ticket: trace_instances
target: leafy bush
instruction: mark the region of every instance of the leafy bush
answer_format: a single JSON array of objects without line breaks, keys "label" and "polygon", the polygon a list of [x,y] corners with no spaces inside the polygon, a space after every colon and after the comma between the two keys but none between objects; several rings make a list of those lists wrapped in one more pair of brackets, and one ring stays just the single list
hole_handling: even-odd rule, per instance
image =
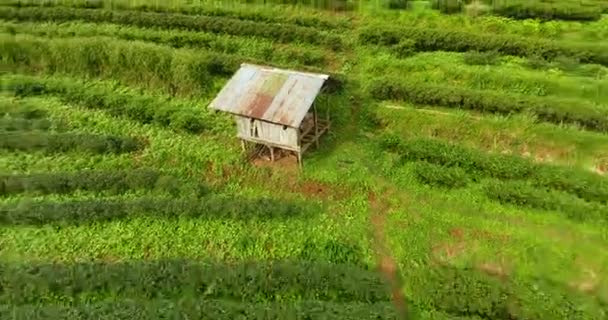
[{"label": "leafy bush", "polygon": [[[166,199],[144,198],[136,200],[111,200],[97,199],[81,201],[77,200],[60,202],[26,202],[9,204],[0,208],[1,215],[0,223],[5,224],[30,225],[57,224],[83,224],[100,221],[106,221],[143,216],[150,216],[169,219],[181,217],[205,219],[235,219],[239,220],[260,219],[284,219],[296,216],[308,216],[314,214],[319,209],[317,205],[291,202],[262,198],[253,200],[242,198],[230,198],[211,194],[198,199]],[[4,185],[5,190],[18,190],[19,186],[8,185],[11,181]],[[67,191],[71,186],[54,186],[54,188],[62,187]]]},{"label": "leafy bush", "polygon": [[7,264],[0,265],[0,286],[5,289],[0,292],[0,304],[4,305],[43,304],[69,301],[76,305],[121,299],[131,299],[142,300],[161,298],[177,300],[188,297],[201,300],[222,298],[229,300],[253,302],[315,300],[342,302],[389,302],[389,296],[384,283],[376,272],[363,270],[357,267],[341,264],[274,262],[260,263],[222,264],[211,262],[192,262],[175,260],[122,263],[79,263],[70,265],[54,264],[11,265]]},{"label": "leafy bush", "polygon": [[[51,78],[40,78],[24,76],[17,76],[6,80],[6,89],[13,91],[18,96],[28,96],[41,92],[45,94],[57,96],[63,102],[69,105],[73,104],[92,109],[104,110],[115,116],[124,116],[142,123],[152,123],[167,127],[171,127],[177,131],[183,131],[191,133],[200,133],[210,128],[212,121],[217,126],[210,113],[206,108],[196,108],[178,103],[174,103],[148,96],[125,92],[119,92],[97,85],[58,80]],[[33,87],[44,90],[29,90]]]},{"label": "leafy bush", "polygon": [[412,56],[416,53],[415,44],[415,42],[411,40],[406,39],[402,39],[399,43],[394,46],[393,50],[399,58],[406,58]]},{"label": "leafy bush", "polygon": [[3,0],[3,5],[7,6],[22,7],[37,7],[42,6],[49,7],[60,6],[76,8],[90,8],[88,9],[110,8],[116,10],[134,10],[147,12],[170,13],[177,13],[218,17],[227,17],[260,22],[292,24],[307,27],[313,27],[323,29],[345,29],[351,26],[349,19],[333,15],[326,17],[316,14],[311,14],[298,9],[297,14],[291,15],[284,15],[285,11],[280,7],[274,10],[269,10],[269,8],[261,8],[249,7],[245,10],[234,9],[227,7],[223,7],[204,5],[187,5],[173,6],[169,3],[159,2],[152,5],[127,2],[117,2],[115,1],[107,2],[98,1],[96,4],[91,1],[84,2],[72,1],[48,1],[42,2],[38,1],[10,0]]},{"label": "leafy bush", "polygon": [[30,7],[22,8],[0,7],[0,18],[22,21],[26,20],[33,21],[55,21],[60,22],[81,20],[99,23],[103,22],[144,27],[155,27],[165,29],[182,29],[196,31],[202,31],[225,34],[268,38],[281,42],[302,42],[321,45],[325,45],[334,49],[339,49],[342,45],[342,39],[338,36],[319,32],[315,29],[291,25],[246,21],[224,17],[195,16],[180,14],[172,14],[137,11],[110,11],[95,9],[82,9],[58,7]]},{"label": "leafy bush", "polygon": [[92,191],[97,191],[110,190],[117,193],[122,193],[131,189],[148,189],[157,188],[163,190],[174,191],[175,187],[176,179],[172,177],[160,175],[158,172],[148,169],[135,169],[126,171],[121,170],[103,171],[96,171],[88,170],[71,173],[43,173],[24,175],[0,175],[0,195],[13,194],[25,192],[34,192],[42,194],[58,194],[69,193],[77,190]]},{"label": "leafy bush", "polygon": [[[8,131],[31,130],[47,130],[52,126],[51,122],[47,119],[28,119],[20,118],[4,117],[0,119],[0,131]],[[32,116],[31,114],[27,116]]]},{"label": "leafy bush", "polygon": [[[373,82],[369,90],[371,95],[375,98],[385,100],[401,100],[424,105],[434,105],[452,108],[456,108],[508,115],[516,113],[529,112],[534,114],[540,119],[547,122],[559,124],[564,123],[576,124],[588,129],[603,132],[608,132],[608,110],[602,107],[586,101],[568,99],[553,97],[538,97],[472,89],[461,87],[441,85],[384,77]],[[576,109],[572,109],[572,105],[577,105]]]},{"label": "leafy bush", "polygon": [[488,197],[503,203],[546,210],[558,211],[564,213],[568,218],[581,221],[589,221],[608,220],[608,206],[585,201],[575,196],[561,192],[554,191],[541,188],[531,183],[518,181],[500,182],[496,181],[485,186],[485,192]]},{"label": "leafy bush", "polygon": [[340,242],[333,240],[328,240],[322,243],[318,243],[314,240],[308,239],[305,243],[299,255],[299,258],[308,261],[313,261],[335,263],[346,263],[354,265],[363,265],[363,254],[362,249],[358,246],[353,244]]},{"label": "leafy bush", "polygon": [[96,135],[67,133],[51,134],[36,132],[21,132],[0,132],[0,149],[12,151],[43,151],[49,153],[57,153],[75,150],[94,153],[124,153],[136,151],[144,147],[142,142],[134,138],[113,136],[102,136]]},{"label": "leafy bush", "polygon": [[[228,76],[238,69],[241,61],[238,57],[210,53],[187,49],[176,50],[166,47],[142,42],[114,40],[109,38],[96,38],[48,39],[17,35],[19,36],[0,36],[5,45],[0,48],[6,67],[16,71],[28,71],[54,73],[64,73],[87,77],[107,77],[142,86],[160,87],[173,94],[200,94],[211,88],[214,76]],[[30,87],[20,89],[26,94],[25,90],[42,93],[46,88]]]},{"label": "leafy bush", "polygon": [[388,302],[369,304],[358,302],[339,303],[333,302],[313,301],[250,303],[222,300],[216,300],[189,298],[180,298],[179,301],[164,299],[158,299],[143,301],[127,300],[68,306],[61,305],[0,306],[0,318],[4,319],[41,320],[103,319],[124,320],[134,320],[134,315],[140,320],[174,319],[220,320],[245,319],[257,320],[272,319],[322,319],[331,320],[354,319],[397,319],[397,315],[392,304]]},{"label": "leafy bush", "polygon": [[208,33],[173,30],[160,30],[152,28],[144,28],[107,24],[84,23],[80,22],[62,23],[47,23],[43,24],[29,23],[16,23],[12,22],[6,24],[4,28],[13,30],[17,34],[27,34],[52,38],[64,38],[102,36],[131,41],[138,40],[170,46],[174,48],[198,48],[225,54],[237,55],[270,63],[289,66],[293,65],[304,68],[310,66],[325,67],[327,63],[326,58],[327,50],[309,45],[286,45],[258,38],[246,38],[227,35]]},{"label": "leafy bush", "polygon": [[468,65],[496,65],[499,61],[499,56],[497,52],[490,51],[484,52],[473,51],[469,51],[464,54],[464,63]]},{"label": "leafy bush", "polygon": [[477,150],[467,148],[434,139],[415,139],[404,141],[395,136],[386,136],[381,143],[381,147],[398,153],[403,161],[425,161],[439,166],[458,167],[468,173],[504,180],[522,180],[530,182],[533,186],[549,188],[574,195],[588,201],[604,204],[608,204],[608,180],[597,174],[583,170],[547,164],[539,164],[518,156],[497,154],[490,154]]},{"label": "leafy bush", "polygon": [[[47,117],[46,111],[31,106],[26,104],[19,103],[13,102],[8,103],[0,103],[0,116],[19,119],[33,120],[42,119]],[[4,81],[2,90],[8,90],[7,85]],[[17,91],[21,91],[24,89],[16,87],[12,89],[17,92]]]},{"label": "leafy bush", "polygon": [[[407,280],[411,297],[416,304],[442,311],[455,318],[478,319],[535,319],[542,320],[565,319],[590,319],[601,318],[603,313],[601,304],[596,302],[590,303],[587,295],[578,294],[562,284],[552,282],[545,278],[522,277],[517,275],[511,275],[507,278],[500,275],[491,275],[472,267],[457,268],[452,266],[442,265],[434,265],[429,267],[425,266],[414,270],[404,270],[404,276]],[[595,308],[585,308],[594,303]]]},{"label": "leafy bush", "polygon": [[546,3],[537,1],[521,0],[510,0],[506,1],[501,1],[497,4],[493,4],[493,12],[498,15],[515,19],[530,19],[553,20],[598,21],[601,17],[601,7],[597,6],[584,6],[579,3],[564,1],[553,3]]},{"label": "leafy bush", "polygon": [[457,167],[451,167],[441,166],[425,162],[417,162],[414,168],[414,172],[418,180],[422,183],[434,186],[452,188],[457,188],[466,186],[470,179],[467,172]]},{"label": "leafy bush", "polygon": [[432,8],[438,10],[443,13],[448,14],[452,14],[459,13],[462,11],[463,5],[463,1],[461,0],[432,0]]},{"label": "leafy bush", "polygon": [[390,46],[399,43],[401,39],[409,39],[415,41],[417,51],[445,51],[460,52],[477,51],[481,52],[492,51],[505,55],[511,55],[523,57],[540,57],[546,60],[551,60],[560,56],[575,58],[584,63],[595,63],[608,66],[608,50],[606,46],[593,43],[585,43],[560,41],[560,42],[542,39],[534,39],[513,35],[506,35],[488,34],[450,29],[437,29],[418,27],[403,27],[384,25],[372,25],[361,29],[359,36],[360,43]]}]

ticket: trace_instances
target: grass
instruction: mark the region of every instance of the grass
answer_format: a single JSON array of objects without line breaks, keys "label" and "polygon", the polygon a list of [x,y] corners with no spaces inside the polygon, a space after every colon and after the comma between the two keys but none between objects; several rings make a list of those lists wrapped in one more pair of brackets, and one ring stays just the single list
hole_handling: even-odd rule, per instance
[{"label": "grass", "polygon": [[[101,262],[111,269],[142,262],[179,261],[181,266],[208,261],[231,265],[281,262],[346,264],[382,276],[387,258],[394,260],[404,282],[397,284],[418,319],[470,319],[507,317],[538,319],[600,319],[606,316],[608,297],[608,225],[605,220],[579,221],[568,219],[563,209],[548,204],[544,209],[496,201],[487,196],[485,187],[494,180],[485,177],[462,184],[457,181],[464,173],[458,171],[439,176],[431,170],[421,179],[421,163],[400,163],[396,155],[380,148],[387,133],[402,138],[433,138],[491,154],[507,153],[524,157],[543,165],[556,164],[600,174],[608,167],[608,138],[605,133],[583,131],[579,127],[541,123],[528,114],[497,116],[416,104],[383,102],[369,94],[368,87],[387,76],[539,98],[557,97],[608,108],[607,68],[570,61],[539,62],[535,68],[528,59],[497,55],[489,64],[467,64],[467,53],[423,52],[399,56],[390,48],[375,48],[357,44],[358,27],[392,17],[406,25],[536,37],[590,43],[604,39],[605,19],[590,23],[519,21],[493,17],[446,16],[424,9],[397,13],[380,10],[340,14],[310,9],[281,11],[274,7],[241,4],[207,13],[254,21],[288,23],[337,33],[348,45],[335,52],[317,46],[238,35],[212,34],[75,21],[67,23],[1,21],[4,43],[1,63],[8,72],[1,76],[0,113],[8,124],[34,108],[59,127],[49,126],[48,133],[140,137],[147,145],[137,152],[120,154],[89,154],[78,151],[51,153],[0,150],[1,174],[26,174],[150,168],[180,181],[177,195],[157,188],[115,194],[111,191],[75,191],[65,194],[15,194],[0,196],[0,211],[15,205],[14,218],[41,203],[97,202],[106,204],[168,199],[195,203],[206,198],[248,203],[268,198],[271,204],[295,210],[281,219],[260,218],[284,211],[247,206],[238,210],[239,217],[154,216],[154,210],[74,223],[54,219],[69,210],[38,217],[43,223],[0,224],[0,260],[7,264],[31,267],[54,262],[62,275],[79,263],[88,266]],[[346,80],[342,91],[324,96],[331,103],[332,129],[317,148],[305,154],[303,171],[285,165],[255,166],[243,160],[229,115],[211,114],[205,108],[241,61],[255,61],[295,68],[314,63],[290,57],[319,57],[317,68],[340,73]],[[202,305],[258,314],[272,311],[293,314],[302,308],[289,292],[279,292],[289,303],[257,305],[210,300],[198,291],[180,304],[174,298],[185,292],[185,287],[164,287],[169,295],[152,299],[142,294],[139,309],[154,312],[166,306],[187,311]],[[86,294],[44,297],[42,284],[33,299],[52,299],[53,304],[0,307],[0,315],[24,320],[38,310],[65,314],[67,308],[90,315],[88,306],[71,304],[70,299],[81,297],[96,301],[121,290],[118,285],[108,285],[108,292],[88,287]],[[394,310],[383,311],[386,305],[363,304],[325,296],[309,304],[327,310],[394,317]],[[179,114],[193,115],[205,124],[205,130],[182,130],[189,127],[160,111],[154,122],[132,110],[146,110],[145,105]],[[155,4],[151,9],[192,15],[210,7],[200,1],[178,9],[179,0]],[[136,312],[130,301],[116,300],[117,314]],[[175,45],[174,38],[197,38],[199,45]],[[103,300],[89,306],[102,314],[109,312]],[[227,67],[218,72],[205,68],[216,61]],[[40,83],[57,92],[38,92]],[[320,26],[307,25],[314,18],[324,22]],[[451,184],[428,185],[448,178]],[[142,284],[143,292],[153,287],[152,282]],[[74,211],[74,216],[85,217],[86,211]],[[196,188],[206,186],[202,196]],[[8,88],[17,83],[31,85]],[[336,279],[346,279],[337,271]],[[144,3],[125,4],[134,7]]]}]

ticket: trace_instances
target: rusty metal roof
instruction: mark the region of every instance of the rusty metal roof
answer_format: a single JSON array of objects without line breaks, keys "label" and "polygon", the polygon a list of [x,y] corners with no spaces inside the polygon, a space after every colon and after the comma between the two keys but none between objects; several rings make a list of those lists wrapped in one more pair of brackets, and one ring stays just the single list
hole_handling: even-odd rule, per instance
[{"label": "rusty metal roof", "polygon": [[247,64],[242,64],[240,68],[224,87],[212,102],[209,107],[213,109],[293,127],[298,127],[304,118],[320,91],[324,83],[328,79],[328,75],[300,72]]}]

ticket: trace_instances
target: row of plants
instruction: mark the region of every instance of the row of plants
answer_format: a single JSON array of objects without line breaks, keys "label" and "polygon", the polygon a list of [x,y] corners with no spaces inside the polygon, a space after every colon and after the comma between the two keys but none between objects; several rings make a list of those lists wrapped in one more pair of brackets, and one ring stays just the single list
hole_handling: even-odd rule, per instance
[{"label": "row of plants", "polygon": [[372,25],[362,28],[359,34],[359,41],[363,44],[371,44],[387,46],[410,46],[417,51],[447,51],[460,52],[477,51],[481,52],[494,51],[501,54],[532,58],[536,57],[548,60],[552,60],[558,57],[569,57],[584,63],[593,63],[608,66],[608,47],[594,43],[571,42],[529,38],[513,35],[500,35],[452,29],[437,29],[417,27],[403,27],[385,25]]},{"label": "row of plants", "polygon": [[255,302],[317,300],[339,302],[387,302],[389,298],[386,285],[378,273],[350,265],[306,262],[249,262],[229,264],[214,262],[198,262],[179,260],[162,260],[116,263],[107,262],[64,264],[3,264],[0,268],[0,286],[5,289],[0,292],[0,304],[16,305],[66,302],[72,305],[129,299],[168,299],[195,298],[199,300],[230,299],[246,302]]},{"label": "row of plants", "polygon": [[[144,198],[133,200],[108,200],[104,199],[80,200],[75,200],[59,202],[49,201],[26,201],[10,203],[0,207],[1,212],[0,223],[10,225],[78,224],[83,224],[147,216],[166,219],[181,218],[253,220],[258,219],[286,219],[300,216],[305,217],[313,215],[315,211],[319,209],[315,203],[306,205],[296,202],[280,201],[266,198],[250,199],[210,194],[206,195],[207,189],[203,187],[198,194],[204,196],[200,199]],[[161,188],[174,187],[173,183],[164,181],[159,184]]]},{"label": "row of plants", "polygon": [[209,130],[213,132],[221,132],[228,127],[229,123],[214,115],[205,108],[206,104],[202,102],[198,105],[177,102],[162,98],[142,94],[132,91],[119,90],[99,82],[86,82],[64,78],[43,78],[19,75],[7,76],[3,79],[7,90],[12,91],[17,97],[27,97],[41,95],[49,95],[58,97],[63,104],[81,106],[88,109],[102,110],[114,116],[121,116],[145,124],[153,124],[173,129],[179,132],[200,133]]},{"label": "row of plants", "polygon": [[554,165],[537,163],[519,156],[500,154],[491,154],[434,139],[422,138],[403,140],[393,135],[387,135],[381,140],[381,145],[384,149],[398,153],[402,162],[417,161],[425,161],[432,164],[449,167],[457,167],[463,170],[475,180],[486,177],[502,180],[519,180],[526,181],[534,186],[546,188],[571,194],[587,201],[602,204],[608,204],[608,179],[592,172],[580,169]]},{"label": "row of plants", "polygon": [[6,117],[7,116],[0,118],[0,132],[5,131],[23,131],[40,130],[42,131],[51,129],[52,123],[47,119],[32,119],[20,118]]},{"label": "row of plants", "polygon": [[517,113],[532,113],[539,119],[546,122],[560,124],[564,123],[578,125],[587,129],[603,132],[608,132],[608,108],[584,101],[555,97],[538,97],[484,90],[478,90],[462,87],[433,84],[412,80],[408,81],[398,78],[384,77],[375,81],[370,85],[369,92],[374,98],[385,100],[401,100],[423,105],[431,105],[452,108],[459,108],[483,112],[507,115]]},{"label": "row of plants", "polygon": [[484,192],[489,198],[505,204],[510,204],[518,206],[535,208],[545,210],[558,211],[565,214],[569,219],[581,221],[595,221],[608,220],[608,206],[600,204],[596,202],[588,202],[573,195],[562,192],[540,188],[529,182],[517,181],[494,181],[484,186]]},{"label": "row of plants", "polygon": [[110,23],[142,27],[153,27],[165,29],[178,29],[208,32],[231,35],[252,36],[271,39],[275,41],[286,43],[300,42],[326,46],[338,51],[343,45],[342,37],[333,34],[322,32],[316,29],[283,24],[279,24],[247,21],[223,17],[194,16],[181,14],[172,14],[137,11],[114,11],[94,9],[82,9],[59,7],[30,7],[24,8],[0,7],[0,18],[21,21],[49,21],[62,22],[78,20],[99,23]]},{"label": "row of plants", "polygon": [[65,194],[73,192],[77,190],[88,191],[102,191],[107,190],[117,193],[122,193],[129,190],[136,189],[156,189],[173,191],[177,193],[179,190],[179,183],[174,177],[160,174],[158,171],[149,169],[134,169],[132,170],[110,170],[103,171],[87,170],[75,172],[44,173],[24,174],[0,175],[0,195],[5,195],[23,193],[52,194]]},{"label": "row of plants", "polygon": [[136,138],[120,136],[106,136],[89,134],[67,133],[51,133],[31,131],[14,131],[12,132],[0,132],[0,149],[11,151],[27,151],[25,152],[38,151],[48,153],[58,153],[72,151],[79,151],[97,154],[110,153],[118,154],[132,152],[142,149],[145,145],[143,142]]},{"label": "row of plants", "polygon": [[237,70],[242,60],[235,56],[218,54],[192,49],[177,49],[144,42],[116,40],[102,37],[61,39],[46,39],[23,35],[0,35],[3,44],[0,48],[3,63],[9,69],[15,71],[70,74],[85,77],[102,77],[116,79],[131,84],[153,88],[159,87],[173,95],[179,94],[199,96],[213,88],[215,77],[225,77]]},{"label": "row of plants", "polygon": [[[483,191],[488,198],[501,203],[544,210],[561,212],[569,219],[580,221],[589,221],[594,222],[608,219],[608,206],[595,202],[589,202],[569,193],[562,192],[539,186],[529,181],[511,180],[504,181],[494,179],[483,182]],[[427,185],[452,189],[464,187],[476,178],[459,166],[451,166],[439,165],[422,161],[414,163],[414,175],[419,182]]]},{"label": "row of plants", "polygon": [[345,29],[351,26],[349,17],[329,16],[321,14],[317,11],[308,11],[301,8],[290,10],[286,7],[240,6],[197,4],[182,3],[176,6],[169,3],[160,2],[149,4],[145,4],[129,1],[91,1],[85,0],[79,1],[73,0],[69,1],[43,0],[5,0],[1,5],[17,7],[50,7],[61,6],[77,8],[123,10],[134,10],[148,12],[166,12],[205,16],[226,17],[269,23],[284,23],[323,29]]},{"label": "row of plants", "polygon": [[[31,120],[43,119],[47,117],[46,111],[36,107],[29,104],[17,103],[9,99],[0,99],[0,116],[4,117],[13,118],[18,118],[22,119]],[[2,88],[3,92],[9,89],[3,84]]]},{"label": "row of plants", "polygon": [[179,300],[157,299],[143,301],[126,299],[118,302],[102,302],[69,306],[57,304],[51,305],[0,306],[0,318],[16,320],[62,320],[85,319],[141,320],[174,319],[218,320],[247,319],[256,320],[275,319],[323,319],[327,320],[364,319],[388,320],[397,318],[392,304],[387,302],[370,304],[358,302],[346,303],[315,301],[303,301],[279,303],[248,303],[223,300],[218,300],[190,298],[180,298]]},{"label": "row of plants", "polygon": [[[375,81],[375,76],[389,76],[404,79],[415,79],[436,84],[464,86],[472,89],[489,90],[496,90],[538,96],[553,96],[570,97],[578,100],[582,103],[589,103],[583,99],[593,101],[597,103],[608,103],[608,81],[598,77],[577,77],[560,73],[540,72],[528,69],[526,60],[517,58],[508,58],[502,57],[494,52],[477,52],[473,51],[464,53],[442,52],[434,52],[418,53],[405,59],[395,59],[388,55],[383,59],[371,56],[363,60],[365,72],[371,75],[368,79]],[[576,63],[567,59],[557,59],[552,67],[557,68],[557,63]],[[582,65],[586,67],[602,67],[595,65]]]},{"label": "row of plants", "polygon": [[101,24],[77,22],[57,23],[18,23],[5,21],[0,23],[0,30],[5,33],[16,34],[31,34],[36,36],[53,37],[89,37],[102,36],[125,40],[136,40],[156,43],[176,48],[188,47],[193,48],[199,48],[219,53],[236,55],[287,66],[308,66],[325,67],[327,51],[317,47],[302,45],[289,45],[274,43],[270,40],[197,32],[192,32],[177,30],[164,30],[116,25],[112,24]]},{"label": "row of plants", "polygon": [[588,3],[585,5],[578,1],[574,1],[570,2],[566,1],[545,1],[515,0],[501,1],[496,1],[492,6],[492,12],[498,15],[515,19],[530,19],[553,20],[593,21],[599,20],[602,16],[602,7],[599,2],[595,3]]},{"label": "row of plants", "polygon": [[408,286],[406,290],[411,298],[413,303],[421,309],[433,309],[442,311],[455,318],[490,319],[535,319],[542,320],[565,319],[599,319],[608,311],[604,303],[545,278],[533,278],[524,276],[491,274],[483,271],[476,267],[466,266],[462,268],[441,264],[430,267],[422,267],[407,269],[403,271]]}]

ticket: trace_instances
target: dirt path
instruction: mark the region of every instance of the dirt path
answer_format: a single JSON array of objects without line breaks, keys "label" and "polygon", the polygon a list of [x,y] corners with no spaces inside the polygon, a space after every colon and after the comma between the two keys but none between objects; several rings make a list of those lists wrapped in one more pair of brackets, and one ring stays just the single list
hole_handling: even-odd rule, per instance
[{"label": "dirt path", "polygon": [[403,294],[403,282],[396,263],[389,250],[385,233],[385,228],[387,216],[390,209],[390,205],[386,200],[392,196],[393,192],[387,190],[388,192],[385,191],[380,198],[372,191],[368,194],[368,201],[371,213],[371,220],[373,231],[373,244],[380,271],[384,276],[390,285],[392,301],[398,313],[399,319],[408,319],[408,310],[406,300]]}]

